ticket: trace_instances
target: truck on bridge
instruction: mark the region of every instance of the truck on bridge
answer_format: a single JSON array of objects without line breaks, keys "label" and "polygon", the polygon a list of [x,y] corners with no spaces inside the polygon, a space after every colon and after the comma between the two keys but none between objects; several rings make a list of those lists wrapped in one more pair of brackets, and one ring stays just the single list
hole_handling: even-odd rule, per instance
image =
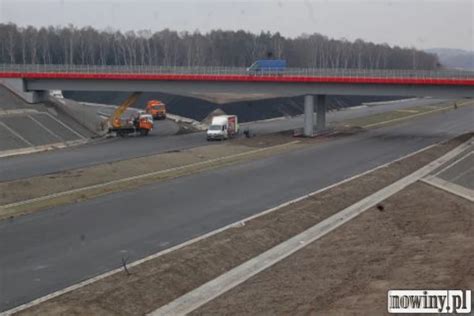
[{"label": "truck on bridge", "polygon": [[266,60],[261,59],[263,60],[258,60],[254,62],[251,66],[247,68],[247,72],[250,74],[282,74],[285,70],[287,66],[287,64],[286,60],[276,59],[264,59]]}]

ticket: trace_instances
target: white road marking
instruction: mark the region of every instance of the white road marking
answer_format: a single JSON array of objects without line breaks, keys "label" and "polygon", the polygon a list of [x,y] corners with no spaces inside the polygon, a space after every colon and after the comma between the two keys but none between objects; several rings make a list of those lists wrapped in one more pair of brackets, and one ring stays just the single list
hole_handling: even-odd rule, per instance
[{"label": "white road marking", "polygon": [[34,146],[34,145],[19,134],[15,131],[9,127],[9,126],[2,122],[0,122],[0,125],[4,127],[6,129],[16,137],[25,143],[29,146]]},{"label": "white road marking", "polygon": [[421,179],[421,181],[430,185],[448,192],[468,200],[472,202],[474,202],[474,190],[469,189],[462,186],[445,180],[438,177],[427,177],[429,178]]},{"label": "white road marking", "polygon": [[36,271],[37,271],[45,269],[49,267],[49,265],[40,265],[36,266],[31,270]]},{"label": "white road marking", "polygon": [[233,155],[226,156],[181,166],[134,176],[110,181],[94,185],[47,195],[36,198],[21,201],[5,205],[0,205],[0,209],[1,208],[5,209],[22,205],[29,204],[54,198],[85,191],[88,190],[100,188],[111,185],[126,182],[158,175],[161,174],[193,167],[207,164],[228,159],[239,157],[273,149],[298,143],[301,141],[293,141],[284,144],[253,150]]},{"label": "white road marking", "polygon": [[3,116],[15,116],[25,114],[35,114],[40,113],[40,112],[34,109],[13,109],[9,110],[0,110],[0,117]]},{"label": "white road marking", "polygon": [[456,159],[452,162],[441,168],[435,172],[432,176],[437,176],[447,170],[460,162],[468,157],[472,154],[474,153],[474,152],[469,152],[468,154],[464,155],[458,159]]},{"label": "white road marking", "polygon": [[[439,108],[432,110],[427,111],[416,114],[390,120],[374,123],[363,126],[365,128],[375,127],[377,126],[386,124],[410,119],[428,114],[429,114],[450,109],[454,108],[451,106],[447,106],[445,107]],[[466,101],[466,102],[457,105],[459,107],[467,105],[472,104],[474,103],[471,101]]]},{"label": "white road marking", "polygon": [[76,135],[80,138],[82,139],[86,139],[88,138],[84,136],[79,133],[55,117],[49,113],[44,112],[40,114],[43,114],[49,116],[50,118],[54,120],[61,125]]},{"label": "white road marking", "polygon": [[31,119],[33,121],[39,126],[48,132],[49,134],[58,139],[61,141],[64,141],[64,139],[63,139],[59,136],[44,125],[32,116],[30,115],[26,116]]},{"label": "white road marking", "polygon": [[83,139],[85,140],[81,140],[69,141],[60,143],[56,143],[45,145],[17,149],[1,151],[0,154],[0,158],[4,158],[14,156],[29,154],[57,149],[84,144],[87,143],[87,139]]},{"label": "white road marking", "polygon": [[425,166],[405,177],[382,189],[324,220],[296,236],[251,259],[231,270],[161,307],[149,314],[153,316],[170,315],[184,315],[191,312],[244,282],[253,276],[281,261],[307,245],[322,237],[330,232],[403,189],[419,180],[466,149],[470,142],[468,141]]},{"label": "white road marking", "polygon": [[[372,172],[386,167],[399,161],[410,157],[434,147],[443,142],[439,142],[428,146],[384,164],[348,178],[321,189],[315,191],[308,194],[286,202],[279,205],[230,224],[217,229],[197,237],[144,258],[137,260],[127,265],[129,269],[139,265],[195,243],[229,229],[242,226],[247,222],[251,220],[265,215],[287,206],[298,202],[304,199],[325,191],[342,184],[353,180],[368,174]],[[0,316],[7,316],[32,307],[64,294],[68,293],[118,273],[123,272],[123,268],[118,268],[78,283],[36,299],[30,302],[21,305],[7,311],[1,312]]]},{"label": "white road marking", "polygon": [[432,113],[442,111],[451,108],[450,105],[449,107],[445,107],[433,110],[426,111],[421,113],[407,116],[393,119],[385,121],[374,123],[363,126],[365,128],[375,127],[378,126],[390,123],[395,122],[406,120],[417,117]]},{"label": "white road marking", "polygon": [[466,170],[460,173],[456,176],[454,178],[450,179],[450,182],[455,182],[469,173],[473,172],[474,170],[474,165],[470,167]]},{"label": "white road marking", "polygon": [[400,112],[411,113],[419,113],[419,111],[417,110],[401,109],[397,110],[396,111],[396,112]]}]

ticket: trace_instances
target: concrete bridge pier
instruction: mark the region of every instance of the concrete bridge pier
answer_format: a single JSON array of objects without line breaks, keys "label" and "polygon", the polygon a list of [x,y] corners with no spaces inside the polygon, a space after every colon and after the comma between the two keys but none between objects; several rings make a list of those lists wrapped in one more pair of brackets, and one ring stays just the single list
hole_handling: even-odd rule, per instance
[{"label": "concrete bridge pier", "polygon": [[306,95],[304,99],[304,136],[308,137],[312,137],[314,132],[314,97],[311,95]]},{"label": "concrete bridge pier", "polygon": [[[304,101],[304,136],[309,137],[314,136],[314,97],[311,95],[306,95]],[[326,129],[326,108],[327,110],[326,101],[326,95],[317,95],[317,118],[316,131],[318,132],[322,131]]]},{"label": "concrete bridge pier", "polygon": [[326,129],[326,113],[327,109],[326,100],[326,95],[317,95],[317,123],[316,128],[317,132],[320,132]]}]

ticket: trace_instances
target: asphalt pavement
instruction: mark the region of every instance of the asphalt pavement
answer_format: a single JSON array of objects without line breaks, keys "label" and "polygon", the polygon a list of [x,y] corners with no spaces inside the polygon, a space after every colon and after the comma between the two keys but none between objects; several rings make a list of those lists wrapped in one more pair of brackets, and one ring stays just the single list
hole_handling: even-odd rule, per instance
[{"label": "asphalt pavement", "polygon": [[[332,123],[382,113],[389,111],[400,110],[413,107],[437,104],[448,101],[447,100],[428,98],[415,98],[411,99],[408,99],[396,101],[389,101],[385,103],[376,105],[353,107],[338,111],[327,112],[327,123]],[[284,130],[303,128],[304,124],[304,115],[283,119],[252,122],[241,124],[244,127],[248,127],[253,132],[258,134],[267,133],[272,133]]]},{"label": "asphalt pavement", "polygon": [[[133,261],[246,217],[375,167],[432,144],[472,130],[474,110],[471,106],[448,112],[435,114],[393,126],[373,130],[271,157],[156,183],[126,192],[119,192],[79,203],[57,207],[33,214],[0,222],[0,310],[5,310],[120,266],[122,258]],[[187,146],[204,142],[202,135],[195,134],[158,139],[150,146],[150,139],[142,138],[135,141],[111,142],[101,150],[105,156],[111,151],[135,146],[152,147],[148,153],[164,150],[165,146]],[[75,157],[80,154],[83,162],[88,162],[98,147],[90,146],[79,152],[64,151]],[[8,176],[4,168],[2,162],[2,177]],[[158,149],[157,144],[171,143]],[[27,166],[27,158],[20,163]]]},{"label": "asphalt pavement", "polygon": [[[160,153],[173,150],[180,150],[208,144],[203,133],[170,136],[175,127],[167,125],[172,123],[168,121],[156,121],[155,129],[149,137],[132,137],[108,140],[76,147],[63,149],[49,152],[44,152],[25,156],[11,157],[0,159],[0,181],[4,181],[58,172],[65,170],[79,168],[109,162]],[[350,108],[346,110],[327,113],[327,119],[329,123],[334,122],[420,105],[435,104],[444,100],[425,98],[394,102],[390,102],[384,105]],[[241,124],[243,128],[249,127],[254,134],[263,134],[303,127],[303,117],[297,117]]]},{"label": "asphalt pavement", "polygon": [[461,159],[439,174],[438,177],[442,179],[453,183],[471,190],[474,190],[474,153],[471,151]]}]

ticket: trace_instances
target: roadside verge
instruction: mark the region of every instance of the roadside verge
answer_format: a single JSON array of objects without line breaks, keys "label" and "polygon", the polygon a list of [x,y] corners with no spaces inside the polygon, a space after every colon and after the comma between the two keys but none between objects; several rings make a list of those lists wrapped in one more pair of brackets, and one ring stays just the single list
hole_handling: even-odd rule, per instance
[{"label": "roadside verge", "polygon": [[311,243],[306,243],[302,249],[219,296],[193,311],[188,315],[245,315],[249,314],[286,315],[387,315],[387,292],[394,289],[456,289],[465,290],[474,289],[474,276],[472,264],[474,260],[474,248],[473,203],[461,197],[418,181],[385,200],[334,231]]}]

